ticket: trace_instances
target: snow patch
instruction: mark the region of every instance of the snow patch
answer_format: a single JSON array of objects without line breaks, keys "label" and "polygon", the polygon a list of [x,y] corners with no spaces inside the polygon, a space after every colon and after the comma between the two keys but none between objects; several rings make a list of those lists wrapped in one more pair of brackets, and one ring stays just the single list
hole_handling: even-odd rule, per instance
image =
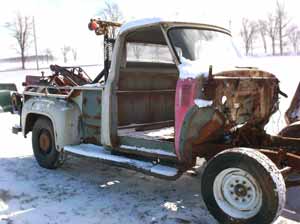
[{"label": "snow patch", "polygon": [[147,136],[154,137],[164,137],[164,138],[168,137],[172,138],[170,137],[174,137],[174,127],[167,127],[169,128],[165,128],[154,131],[152,131],[146,134]]},{"label": "snow patch", "polygon": [[79,144],[81,145],[69,146],[65,146],[64,149],[65,151],[84,156],[92,158],[96,158],[101,160],[105,160],[118,163],[124,164],[143,170],[156,174],[170,177],[175,176],[178,174],[178,170],[176,168],[160,165],[156,165],[149,162],[142,161],[128,158],[123,156],[111,155],[109,151],[107,151],[104,147],[91,144]]},{"label": "snow patch", "polygon": [[135,28],[141,26],[153,24],[158,23],[163,21],[163,19],[159,17],[155,17],[153,18],[148,18],[136,20],[131,21],[124,24],[120,27],[119,34],[123,33],[124,32],[129,29]]},{"label": "snow patch", "polygon": [[0,212],[3,212],[8,209],[8,207],[6,203],[0,198]]},{"label": "snow patch", "polygon": [[194,102],[199,108],[202,108],[211,106],[213,103],[213,101],[211,101],[200,99],[195,99]]},{"label": "snow patch", "polygon": [[[207,67],[204,68],[203,63],[202,64],[199,60],[193,61],[192,61],[183,57],[180,58],[181,63],[178,67],[179,69],[179,73],[180,79],[195,78],[200,77],[198,76],[208,77],[208,72],[209,68]],[[206,70],[208,71],[204,72],[202,72]]]},{"label": "snow patch", "polygon": [[152,168],[151,167],[151,172],[154,173],[159,174],[165,176],[170,176],[168,177],[176,176],[178,174],[178,170],[175,168],[165,166],[161,165],[157,165]]},{"label": "snow patch", "polygon": [[173,153],[169,152],[159,149],[151,149],[142,147],[132,146],[125,145],[121,145],[120,147],[126,149],[128,149],[136,151],[144,152],[154,154],[168,156],[175,157],[177,156]]},{"label": "snow patch", "polygon": [[103,147],[91,144],[79,144],[81,145],[69,146],[65,146],[64,149],[65,151],[84,156],[92,158],[96,158],[104,160],[111,161],[119,163],[131,164],[136,166],[139,168],[145,168],[145,166],[150,165],[143,162],[140,164],[137,163],[132,161],[132,159],[129,159],[125,157],[118,156],[112,155],[106,150]]},{"label": "snow patch", "polygon": [[98,88],[103,87],[103,84],[98,83],[94,83],[92,84],[86,84],[82,86],[85,87],[97,87]]}]

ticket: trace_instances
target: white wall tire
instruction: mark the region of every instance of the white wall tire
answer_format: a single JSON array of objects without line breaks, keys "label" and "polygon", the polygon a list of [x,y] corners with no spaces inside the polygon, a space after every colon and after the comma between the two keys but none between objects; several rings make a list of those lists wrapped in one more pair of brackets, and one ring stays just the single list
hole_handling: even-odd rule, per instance
[{"label": "white wall tire", "polygon": [[236,148],[224,151],[213,158],[208,164],[203,174],[202,181],[202,195],[208,209],[213,216],[222,224],[229,223],[254,224],[252,223],[269,224],[276,220],[280,214],[285,204],[286,191],[284,179],[275,164],[267,157],[259,152],[252,149],[244,148]]}]

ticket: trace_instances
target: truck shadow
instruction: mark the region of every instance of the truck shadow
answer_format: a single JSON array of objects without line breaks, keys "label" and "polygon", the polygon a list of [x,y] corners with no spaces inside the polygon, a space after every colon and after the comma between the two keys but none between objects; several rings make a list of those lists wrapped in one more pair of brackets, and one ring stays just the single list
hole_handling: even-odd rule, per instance
[{"label": "truck shadow", "polygon": [[288,219],[298,222],[300,222],[300,204],[299,197],[298,197],[300,194],[300,187],[292,187],[294,188],[289,188],[287,192],[287,200],[284,212],[283,212],[282,216]]}]

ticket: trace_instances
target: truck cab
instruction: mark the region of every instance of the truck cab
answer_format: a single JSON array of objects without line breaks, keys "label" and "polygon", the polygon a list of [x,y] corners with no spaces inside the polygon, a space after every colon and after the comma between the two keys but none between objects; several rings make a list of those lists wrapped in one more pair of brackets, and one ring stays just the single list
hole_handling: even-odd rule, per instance
[{"label": "truck cab", "polygon": [[251,67],[238,67],[239,55],[232,42],[230,32],[223,28],[211,25],[194,23],[167,21],[157,18],[130,22],[121,26],[116,40],[109,38],[112,29],[121,25],[92,18],[88,27],[99,35],[104,35],[105,43],[105,68],[94,81],[89,78],[84,78],[80,70],[71,72],[68,68],[52,67],[56,72],[38,85],[27,85],[22,95],[21,120],[21,129],[25,137],[31,131],[33,151],[38,164],[45,168],[54,169],[61,165],[65,160],[68,153],[97,159],[111,164],[136,170],[154,176],[171,180],[176,180],[186,171],[194,167],[198,158],[204,158],[209,162],[204,171],[202,185],[202,194],[209,211],[222,223],[270,223],[276,219],[282,210],[285,200],[285,183],[278,163],[279,149],[286,142],[300,145],[298,140],[270,136],[263,130],[271,115],[277,111],[280,91],[279,82],[273,74]]}]

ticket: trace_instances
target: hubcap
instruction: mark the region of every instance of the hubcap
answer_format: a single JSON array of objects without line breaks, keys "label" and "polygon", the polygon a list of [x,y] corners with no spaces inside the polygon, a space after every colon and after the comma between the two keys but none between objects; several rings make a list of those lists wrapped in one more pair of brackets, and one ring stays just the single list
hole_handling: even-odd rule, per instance
[{"label": "hubcap", "polygon": [[51,146],[50,133],[46,130],[42,130],[42,131],[39,137],[39,147],[42,152],[46,154],[50,152],[51,148]]},{"label": "hubcap", "polygon": [[246,171],[238,168],[230,168],[221,172],[216,178],[213,185],[213,191],[215,199],[218,205],[224,212],[232,217],[242,219],[247,219],[252,217],[256,215],[259,211],[262,205],[262,191],[260,186],[256,179]]}]

